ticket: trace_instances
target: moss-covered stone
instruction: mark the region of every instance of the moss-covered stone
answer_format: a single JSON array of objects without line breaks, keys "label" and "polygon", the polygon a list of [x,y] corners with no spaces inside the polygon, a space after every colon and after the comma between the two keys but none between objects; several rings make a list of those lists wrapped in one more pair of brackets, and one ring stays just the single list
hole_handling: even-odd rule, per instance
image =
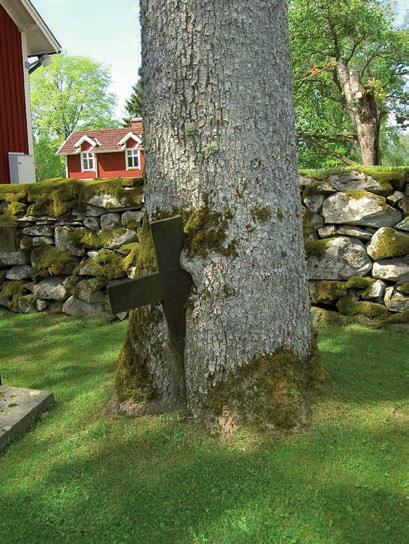
[{"label": "moss-covered stone", "polygon": [[384,318],[390,315],[387,309],[383,305],[367,301],[355,301],[352,297],[344,296],[337,304],[337,309],[342,313],[346,315],[362,315],[371,319]]},{"label": "moss-covered stone", "polygon": [[338,175],[355,171],[364,173],[379,181],[389,181],[403,179],[409,174],[409,167],[366,166],[358,164],[346,167],[337,167],[322,169],[304,169],[299,172],[304,176],[319,180],[326,180],[332,175]]},{"label": "moss-covered stone", "polygon": [[17,295],[22,295],[24,291],[24,281],[18,280],[14,280],[16,281],[9,281],[4,284],[1,290],[1,296],[5,297],[9,299],[12,298]]},{"label": "moss-covered stone", "polygon": [[290,429],[297,428],[305,422],[310,401],[327,380],[327,374],[324,369],[315,345],[309,358],[301,358],[288,349],[282,349],[272,354],[268,354],[255,358],[246,365],[228,376],[220,383],[211,389],[203,403],[203,415],[208,424],[223,431],[225,423],[228,422],[228,431],[241,424],[251,424],[263,428],[273,428]]},{"label": "moss-covered stone", "polygon": [[328,181],[315,181],[309,183],[305,185],[302,196],[303,200],[309,197],[317,195],[328,195],[336,191],[331,185]]},{"label": "moss-covered stone", "polygon": [[404,233],[389,227],[385,227],[378,230],[373,236],[370,243],[367,248],[368,253],[372,259],[377,260],[408,255],[409,253],[409,234]]},{"label": "moss-covered stone", "polygon": [[33,238],[30,236],[23,236],[20,241],[20,249],[24,250],[28,250],[32,249],[33,245]]},{"label": "moss-covered stone", "polygon": [[27,195],[27,191],[29,187],[29,184],[2,184],[0,187],[0,201],[3,201],[7,203],[19,202],[24,201]]},{"label": "moss-covered stone", "polygon": [[0,201],[8,202],[7,213],[19,214],[25,211],[25,200],[30,204],[27,210],[28,215],[37,217],[41,216],[60,217],[74,209],[85,208],[85,204],[95,200],[95,206],[99,201],[105,202],[107,208],[118,207],[140,207],[143,203],[143,178],[119,178],[90,181],[56,178],[36,183],[0,187]]},{"label": "moss-covered stone", "polygon": [[[134,237],[135,239],[137,235],[128,229],[120,227],[114,227],[110,229],[91,230],[82,228],[78,228],[71,231],[70,236],[71,241],[77,248],[98,249],[120,247],[124,240]],[[131,232],[131,236],[127,235]]]},{"label": "moss-covered stone", "polygon": [[366,289],[372,285],[376,280],[376,279],[368,276],[364,277],[356,276],[354,276],[350,278],[345,282],[348,289],[355,289],[362,290]]},{"label": "moss-covered stone", "polygon": [[82,182],[79,180],[68,180],[60,178],[56,178],[32,184],[27,188],[27,197],[30,204],[27,211],[28,216],[45,216],[58,218],[74,208],[78,206],[79,189]]},{"label": "moss-covered stone", "polygon": [[397,290],[402,293],[407,294],[409,295],[409,282],[407,282],[397,286]]},{"label": "moss-covered stone", "polygon": [[313,304],[317,304],[332,305],[342,297],[344,296],[347,290],[347,282],[342,281],[330,280],[322,280],[320,281],[310,281],[309,285],[311,300]]},{"label": "moss-covered stone", "polygon": [[68,275],[72,273],[78,264],[78,260],[66,251],[59,250],[55,247],[50,245],[51,246],[42,246],[33,249],[31,253],[31,261],[34,271],[40,276],[45,277],[56,276],[62,274]]},{"label": "moss-covered stone", "polygon": [[84,275],[109,280],[117,279],[123,277],[126,271],[124,265],[124,261],[121,255],[112,250],[102,249],[98,253],[94,258],[90,258],[81,262],[80,266],[75,271],[76,274]]},{"label": "moss-covered stone", "polygon": [[79,197],[82,203],[86,202],[96,206],[101,206],[106,208],[129,207],[140,207],[143,203],[143,178],[116,178],[118,179],[88,181],[80,186]]},{"label": "moss-covered stone", "polygon": [[376,280],[370,277],[364,277],[354,276],[345,281],[330,280],[310,281],[309,285],[311,300],[313,304],[333,305],[335,303],[341,298],[345,296],[349,290],[353,290],[360,291],[368,289]]}]

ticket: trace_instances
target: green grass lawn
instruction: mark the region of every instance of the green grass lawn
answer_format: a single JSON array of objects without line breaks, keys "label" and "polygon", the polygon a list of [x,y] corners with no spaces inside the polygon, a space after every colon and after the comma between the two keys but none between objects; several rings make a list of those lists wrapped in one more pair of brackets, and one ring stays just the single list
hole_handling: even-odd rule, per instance
[{"label": "green grass lawn", "polygon": [[31,431],[14,443],[0,458],[0,544],[72,543],[195,544],[285,544],[407,544],[409,540],[409,334],[371,329],[355,325],[322,330],[318,343],[333,381],[330,394],[314,408],[310,427],[300,434],[259,434],[247,431],[225,440],[209,436],[200,426],[177,415],[129,420],[104,416],[103,406],[110,393],[116,358],[127,324],[105,324],[44,315],[12,315],[0,312],[1,367],[6,384],[53,390],[58,404]]}]

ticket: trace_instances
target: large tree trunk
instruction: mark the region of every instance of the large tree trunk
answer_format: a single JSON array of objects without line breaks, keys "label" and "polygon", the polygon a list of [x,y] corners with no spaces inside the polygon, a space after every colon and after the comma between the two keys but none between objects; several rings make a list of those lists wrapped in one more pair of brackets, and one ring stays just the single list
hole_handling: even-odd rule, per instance
[{"label": "large tree trunk", "polygon": [[363,165],[375,165],[379,164],[380,157],[379,146],[380,122],[380,113],[374,95],[373,90],[365,88],[360,81],[360,75],[358,70],[350,69],[345,61],[339,60],[337,63],[337,70],[338,76],[345,99],[348,112],[356,129],[357,140],[362,159]]},{"label": "large tree trunk", "polygon": [[[311,359],[312,344],[302,228],[302,214],[297,172],[287,28],[287,2],[283,0],[206,0],[141,0],[144,106],[144,144],[146,152],[146,205],[150,220],[166,217],[181,212],[186,221],[187,242],[181,265],[191,274],[194,284],[187,309],[187,325],[184,365],[187,407],[196,416],[228,422],[243,418],[268,424],[294,426],[305,416],[304,389],[314,363]],[[159,398],[165,409],[179,406],[183,400],[172,382],[172,363],[166,331],[162,321],[140,333],[128,335],[127,349],[131,354],[130,365],[139,363],[141,349],[153,355],[147,363],[154,386],[153,398]],[[131,329],[137,316],[134,312]]]}]

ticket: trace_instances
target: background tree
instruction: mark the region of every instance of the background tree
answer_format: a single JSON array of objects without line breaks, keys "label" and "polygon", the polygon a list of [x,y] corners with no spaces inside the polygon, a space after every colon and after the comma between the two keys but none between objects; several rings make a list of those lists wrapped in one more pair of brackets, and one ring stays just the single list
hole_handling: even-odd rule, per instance
[{"label": "background tree", "polygon": [[55,56],[51,65],[45,68],[38,69],[31,77],[31,89],[33,132],[34,138],[37,178],[42,179],[61,176],[64,171],[64,161],[60,158],[54,156],[56,151],[61,144],[73,131],[88,128],[104,128],[116,125],[114,118],[115,97],[109,90],[111,79],[109,71],[102,65],[88,58],[71,56],[64,54]]},{"label": "background tree", "polygon": [[[187,239],[182,262],[194,281],[187,309],[186,349],[179,354],[172,345],[160,307],[132,311],[126,342],[119,361],[118,392],[122,401],[131,395],[136,401],[149,401],[142,410],[160,406],[165,410],[187,406],[193,414],[230,426],[241,418],[267,425],[295,426],[305,417],[305,390],[308,373],[314,366],[310,359],[312,346],[299,191],[291,94],[291,75],[288,44],[287,5],[286,0],[248,0],[194,2],[186,0],[155,3],[143,0],[141,6],[146,172],[146,207],[150,220],[170,216],[178,212],[184,216]],[[183,365],[183,384],[174,379],[174,366]]]},{"label": "background tree", "polygon": [[139,78],[136,84],[132,88],[132,93],[130,97],[126,102],[125,106],[126,114],[127,114],[123,119],[123,127],[130,127],[133,118],[142,116],[142,103],[143,95],[141,73],[141,68],[138,73]]},{"label": "background tree", "polygon": [[390,113],[394,113],[397,123],[403,125],[408,115],[407,75],[409,71],[409,42],[408,29],[394,28],[394,12],[392,3],[378,0],[291,0],[290,18],[293,66],[295,85],[295,100],[301,164],[305,166],[322,166],[322,156],[331,156],[337,161],[349,162],[354,160],[369,164],[378,164],[380,160],[380,129]]}]

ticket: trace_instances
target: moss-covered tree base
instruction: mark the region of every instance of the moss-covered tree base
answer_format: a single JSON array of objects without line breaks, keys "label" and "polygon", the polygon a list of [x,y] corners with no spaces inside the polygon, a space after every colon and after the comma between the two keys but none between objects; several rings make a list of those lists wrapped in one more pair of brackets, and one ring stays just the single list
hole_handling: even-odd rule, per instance
[{"label": "moss-covered tree base", "polygon": [[313,401],[323,389],[328,380],[328,376],[323,366],[315,342],[310,356],[304,360],[289,350],[284,349],[255,359],[212,389],[202,403],[198,415],[213,432],[224,434],[232,433],[244,425],[248,425],[267,430],[296,430],[306,424],[309,408]]}]

